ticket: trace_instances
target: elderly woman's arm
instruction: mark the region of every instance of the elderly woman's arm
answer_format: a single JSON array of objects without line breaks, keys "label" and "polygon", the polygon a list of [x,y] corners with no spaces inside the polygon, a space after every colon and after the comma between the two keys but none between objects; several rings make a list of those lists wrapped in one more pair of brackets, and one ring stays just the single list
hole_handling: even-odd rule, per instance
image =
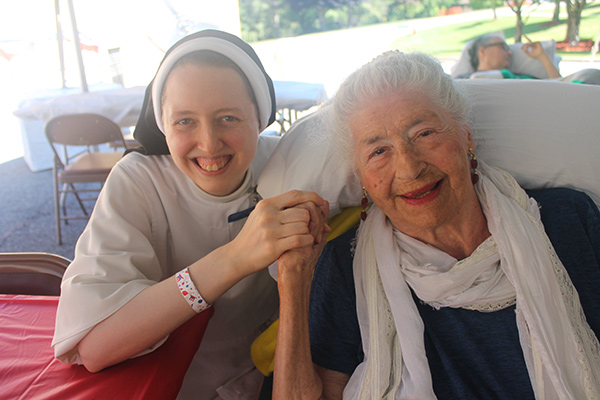
[{"label": "elderly woman's arm", "polygon": [[[319,367],[312,363],[308,320],[310,291],[313,271],[324,246],[324,237],[319,243],[284,253],[278,262],[278,285],[280,297],[280,315],[277,344],[275,356],[274,387],[273,395],[274,399],[341,399],[343,390],[349,379],[349,375]],[[317,231],[325,229],[324,220],[319,222],[315,228]],[[323,236],[316,233],[312,234],[316,237]]]},{"label": "elderly woman's arm", "polygon": [[527,55],[536,59],[541,62],[549,78],[559,78],[561,77],[560,73],[543,49],[543,48],[540,42],[532,42],[523,44],[522,49]]},{"label": "elderly woman's arm", "polygon": [[323,246],[315,245],[308,251],[291,251],[283,255],[278,262],[278,284],[280,296],[280,316],[275,357],[274,386],[273,399],[341,399],[343,390],[349,379],[349,375],[319,367],[312,363],[308,322],[310,289],[313,269]]}]

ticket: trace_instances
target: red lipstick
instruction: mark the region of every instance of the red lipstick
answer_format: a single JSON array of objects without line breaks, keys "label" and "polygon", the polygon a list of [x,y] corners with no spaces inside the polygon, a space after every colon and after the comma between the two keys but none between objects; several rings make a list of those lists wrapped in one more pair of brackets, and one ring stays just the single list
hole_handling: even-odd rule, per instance
[{"label": "red lipstick", "polygon": [[439,193],[442,185],[443,180],[438,181],[420,188],[414,191],[409,192],[399,196],[407,203],[411,205],[417,206],[425,204],[435,199]]}]

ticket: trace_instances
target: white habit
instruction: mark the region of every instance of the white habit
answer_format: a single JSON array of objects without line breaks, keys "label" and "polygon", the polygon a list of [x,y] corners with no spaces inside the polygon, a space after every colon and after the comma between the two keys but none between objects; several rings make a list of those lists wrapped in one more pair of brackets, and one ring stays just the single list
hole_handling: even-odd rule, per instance
[{"label": "white habit", "polygon": [[[176,167],[170,155],[146,156],[136,153],[128,154],[114,167],[98,200],[89,222],[77,244],[73,263],[69,267],[63,280],[53,344],[57,359],[67,363],[81,363],[75,346],[93,327],[116,311],[142,290],[167,278],[230,241],[239,233],[246,219],[232,223],[227,222],[227,215],[252,207],[257,201],[255,193],[256,180],[273,150],[278,138],[260,136],[257,153],[245,180],[240,189],[225,198],[212,197],[204,192]],[[226,392],[245,381],[234,379],[253,369],[250,353],[250,344],[277,315],[278,305],[277,287],[266,269],[244,279],[214,302],[215,311],[199,349],[185,378],[179,398],[211,399],[217,396],[217,388],[230,381],[231,386],[219,388],[219,395],[227,399]],[[245,377],[254,383],[260,380],[260,374],[255,370]]]}]

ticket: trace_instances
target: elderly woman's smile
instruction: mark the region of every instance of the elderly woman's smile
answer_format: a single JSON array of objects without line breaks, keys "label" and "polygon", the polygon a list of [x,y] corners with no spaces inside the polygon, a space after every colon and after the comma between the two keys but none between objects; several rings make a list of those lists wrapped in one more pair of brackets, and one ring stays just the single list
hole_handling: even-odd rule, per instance
[{"label": "elderly woman's smile", "polygon": [[445,226],[455,226],[456,220],[464,218],[477,200],[470,178],[468,149],[473,146],[470,130],[453,119],[450,114],[432,102],[426,95],[414,90],[405,90],[362,101],[363,107],[354,113],[350,121],[350,129],[353,139],[357,172],[364,187],[372,199],[385,213],[395,227],[415,236],[424,229],[434,231]]},{"label": "elderly woman's smile", "polygon": [[414,201],[427,200],[427,201],[431,200],[436,197],[440,190],[439,190],[442,183],[442,179],[440,181],[430,184],[413,191],[405,193],[400,196],[410,203]]}]

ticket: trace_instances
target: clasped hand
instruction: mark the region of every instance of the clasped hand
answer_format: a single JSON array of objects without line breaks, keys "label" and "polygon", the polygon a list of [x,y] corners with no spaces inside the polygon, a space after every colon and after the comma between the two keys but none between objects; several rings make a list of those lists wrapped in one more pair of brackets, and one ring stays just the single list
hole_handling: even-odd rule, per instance
[{"label": "clasped hand", "polygon": [[232,243],[244,260],[243,264],[249,274],[265,268],[281,257],[286,251],[315,245],[325,241],[324,234],[330,230],[326,224],[329,207],[328,202],[314,192],[294,190],[272,198],[261,200],[249,216],[243,228]]}]

